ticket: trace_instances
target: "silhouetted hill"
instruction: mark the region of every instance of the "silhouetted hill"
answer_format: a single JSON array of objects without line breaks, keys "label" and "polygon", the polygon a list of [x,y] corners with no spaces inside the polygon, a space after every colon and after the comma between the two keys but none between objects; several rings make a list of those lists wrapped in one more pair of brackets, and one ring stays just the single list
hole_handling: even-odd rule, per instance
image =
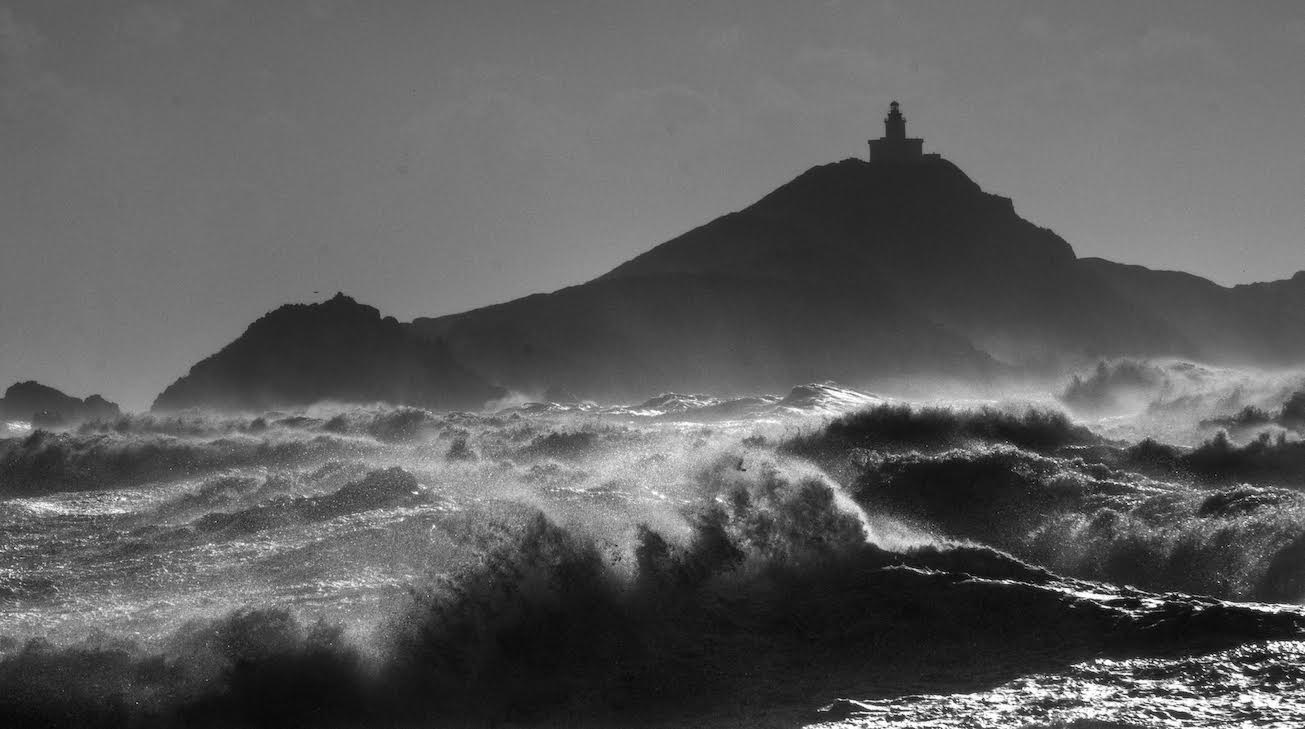
[{"label": "silhouetted hill", "polygon": [[813,168],[741,211],[730,213],[664,243],[587,283],[466,312],[402,325],[352,302],[280,309],[163,394],[158,407],[213,403],[247,407],[332,397],[446,404],[483,400],[487,382],[532,393],[558,388],[581,398],[632,401],[666,391],[745,392],[785,390],[794,383],[831,379],[857,386],[878,386],[888,378],[951,378],[982,382],[1005,374],[1052,373],[1087,360],[1121,356],[1177,356],[1219,363],[1291,364],[1305,361],[1305,272],[1288,281],[1225,288],[1193,275],[1077,258],[1066,240],[1017,216],[1011,200],[985,192],[956,166],[938,157],[914,163],[871,163],[852,159]]},{"label": "silhouetted hill", "polygon": [[1009,199],[984,192],[957,167],[943,158],[915,164],[874,164],[852,159],[812,169],[738,214],[728,215],[652,250],[615,269],[604,278],[630,277],[655,272],[749,271],[757,274],[822,279],[838,275],[861,285],[876,285],[909,309],[959,335],[999,360],[1021,365],[1079,355],[1172,353],[1186,346],[1179,334],[1106,288],[1079,266],[1071,247],[1056,234],[1018,217]]},{"label": "silhouetted hill", "polygon": [[416,337],[409,329],[391,317],[382,318],[378,310],[340,294],[321,304],[285,305],[257,320],[237,339],[216,354],[196,364],[189,373],[168,387],[154,402],[155,410],[172,410],[199,406],[237,410],[261,410],[323,401],[404,403],[434,408],[476,408],[502,393],[459,363],[441,342]]},{"label": "silhouetted hill", "polygon": [[985,379],[1016,367],[1059,365],[1069,360],[1128,354],[1178,354],[1194,349],[1178,327],[1142,308],[1080,263],[1064,239],[1017,216],[1009,199],[984,192],[956,166],[942,158],[914,164],[874,164],[852,159],[811,169],[742,211],[730,213],[648,251],[587,284],[461,314],[413,322],[416,331],[446,341],[459,359],[498,383],[531,390],[558,383],[584,396],[628,398],[663,390],[760,390],[825,378],[862,385],[902,374]]},{"label": "silhouetted hill", "polygon": [[0,419],[12,419],[31,422],[38,427],[69,424],[80,421],[105,418],[115,418],[121,414],[119,406],[98,395],[92,395],[83,400],[68,395],[54,388],[32,381],[25,381],[9,386],[0,400]]}]

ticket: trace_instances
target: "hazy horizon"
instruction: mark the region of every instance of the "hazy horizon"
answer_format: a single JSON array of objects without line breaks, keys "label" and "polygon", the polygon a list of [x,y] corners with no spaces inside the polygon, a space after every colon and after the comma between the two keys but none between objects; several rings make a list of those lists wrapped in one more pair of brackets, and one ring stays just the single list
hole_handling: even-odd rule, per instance
[{"label": "hazy horizon", "polygon": [[0,2],[0,236],[6,255],[0,287],[1,385],[31,378],[81,396],[96,392],[138,410],[195,362],[229,342],[258,316],[286,302],[323,300],[339,290],[401,319],[451,313],[584,281],[663,241],[753,201],[811,166],[865,155],[865,139],[880,136],[887,101],[901,100],[912,134],[957,164],[987,190],[1013,198],[1019,214],[1062,235],[1080,255],[1196,273],[1224,284],[1286,278],[1305,267],[1299,124],[1305,116],[1305,81],[1297,68],[1305,46],[1305,8],[1297,4],[1070,4],[827,3],[815,9],[770,3],[627,7],[590,3],[363,3],[323,0],[267,5],[231,0],[189,0],[173,3]]}]

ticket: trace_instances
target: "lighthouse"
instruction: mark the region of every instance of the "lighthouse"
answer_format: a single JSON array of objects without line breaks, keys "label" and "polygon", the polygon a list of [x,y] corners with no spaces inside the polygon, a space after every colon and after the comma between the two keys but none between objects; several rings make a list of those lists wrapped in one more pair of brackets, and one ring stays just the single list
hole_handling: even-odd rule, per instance
[{"label": "lighthouse", "polygon": [[923,140],[919,138],[907,138],[906,133],[906,120],[901,112],[899,103],[895,100],[891,102],[888,114],[884,120],[885,132],[883,137],[879,139],[869,140],[869,158],[871,162],[916,162],[924,159],[922,148]]}]

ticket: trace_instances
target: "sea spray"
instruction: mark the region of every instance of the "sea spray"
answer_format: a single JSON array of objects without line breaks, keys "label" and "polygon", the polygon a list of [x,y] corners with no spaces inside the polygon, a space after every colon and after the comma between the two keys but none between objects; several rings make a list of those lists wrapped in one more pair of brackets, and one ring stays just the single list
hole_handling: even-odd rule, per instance
[{"label": "sea spray", "polygon": [[[648,416],[443,414],[406,409],[338,408],[310,412],[155,420],[5,441],[13,479],[0,509],[0,532],[15,566],[0,574],[0,604],[9,638],[0,648],[1,709],[15,726],[253,725],[348,725],[363,721],[611,724],[619,718],[673,723],[718,712],[804,712],[840,695],[902,696],[926,690],[975,691],[1028,675],[1053,676],[1094,655],[1132,656],[1179,648],[1203,651],[1298,635],[1302,620],[1294,609],[1234,605],[1191,595],[1148,592],[1175,589],[1226,597],[1298,595],[1300,499],[1293,490],[1260,486],[1205,487],[1132,471],[1124,445],[1103,439],[1064,417],[1005,410],[949,417],[944,409],[929,414],[925,424],[948,437],[904,437],[915,415],[900,410],[861,419],[890,426],[894,435],[833,444],[822,431],[825,419],[750,419],[705,423]],[[814,449],[793,448],[784,432],[802,432]]]}]

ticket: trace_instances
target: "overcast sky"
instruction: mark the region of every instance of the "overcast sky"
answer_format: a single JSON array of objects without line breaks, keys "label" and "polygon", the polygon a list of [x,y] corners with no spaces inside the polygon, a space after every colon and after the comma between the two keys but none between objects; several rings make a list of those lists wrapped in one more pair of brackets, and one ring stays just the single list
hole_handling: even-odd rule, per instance
[{"label": "overcast sky", "polygon": [[151,3],[76,0],[0,1],[0,386],[31,377],[82,396],[97,392],[141,409],[171,380],[239,334],[252,319],[285,302],[321,299],[340,289],[401,319],[451,312],[581,282],[674,235],[749,203],[811,166],[863,154],[891,99],[901,100],[911,134],[960,165],[987,190],[1012,197],[1021,216],[1060,232],[1079,254],[1191,271],[1225,284],[1287,277],[1305,264],[1305,3],[1161,2],[646,2],[387,0],[185,0]]}]

